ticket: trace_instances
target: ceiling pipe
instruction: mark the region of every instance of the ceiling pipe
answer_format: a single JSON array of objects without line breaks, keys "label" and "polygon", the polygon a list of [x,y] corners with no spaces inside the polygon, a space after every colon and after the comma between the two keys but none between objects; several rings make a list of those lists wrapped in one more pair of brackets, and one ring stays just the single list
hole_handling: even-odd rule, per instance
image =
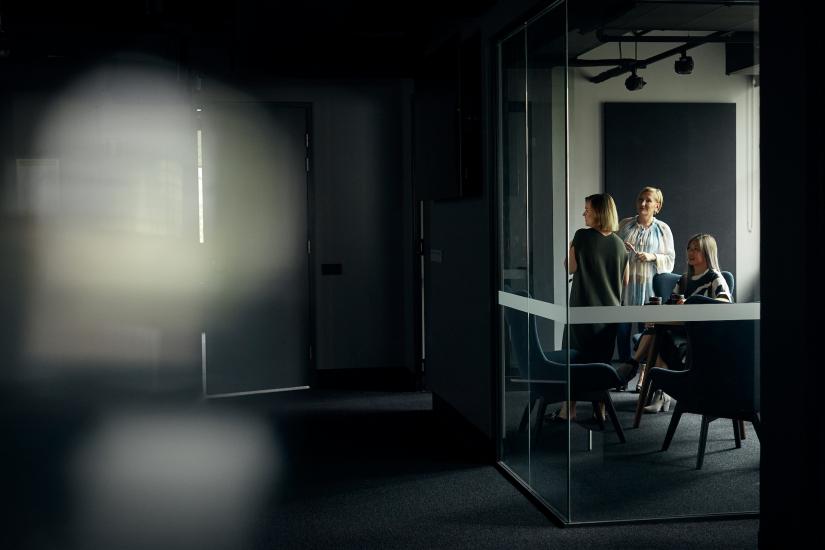
[{"label": "ceiling pipe", "polygon": [[622,64],[609,70],[603,72],[590,78],[590,82],[596,83],[600,83],[617,76],[630,72],[635,68],[644,68],[648,65],[660,60],[676,55],[709,42],[718,42],[721,37],[732,34],[734,31],[719,31],[703,37],[694,38],[683,44],[653,56],[652,57],[629,64]]}]

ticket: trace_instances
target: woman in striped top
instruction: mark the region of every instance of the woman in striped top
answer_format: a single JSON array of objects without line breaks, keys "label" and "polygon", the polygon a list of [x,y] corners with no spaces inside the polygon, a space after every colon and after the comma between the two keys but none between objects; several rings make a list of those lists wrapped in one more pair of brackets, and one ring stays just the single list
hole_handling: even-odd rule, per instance
[{"label": "woman in striped top", "polygon": [[[679,293],[687,297],[699,295],[726,302],[732,302],[732,296],[726,281],[722,275],[719,266],[716,240],[712,235],[700,233],[695,235],[688,241],[687,252],[688,271],[682,278],[678,285]],[[684,303],[683,299],[677,303]]]},{"label": "woman in striped top", "polygon": [[[716,239],[712,235],[701,233],[690,238],[687,247],[687,273],[683,275],[677,286],[679,294],[683,294],[685,298],[679,300],[676,304],[682,304],[691,296],[703,296],[724,302],[733,302],[731,292],[721,272],[719,265]],[[673,327],[661,342],[656,367],[668,368],[668,365],[682,364],[687,344],[686,336],[682,327]],[[671,398],[659,389],[653,396],[652,403],[644,408],[645,413],[656,413],[662,410],[668,411]],[[650,334],[643,336],[636,353],[636,360],[646,357],[653,338]]]}]

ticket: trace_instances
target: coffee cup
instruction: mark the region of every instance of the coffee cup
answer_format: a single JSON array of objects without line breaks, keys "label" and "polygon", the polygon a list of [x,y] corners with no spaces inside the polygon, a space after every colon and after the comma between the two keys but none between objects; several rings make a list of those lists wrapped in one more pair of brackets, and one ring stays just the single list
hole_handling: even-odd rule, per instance
[{"label": "coffee cup", "polygon": [[651,296],[649,299],[648,304],[651,305],[661,305],[662,303],[662,299],[661,297]]}]

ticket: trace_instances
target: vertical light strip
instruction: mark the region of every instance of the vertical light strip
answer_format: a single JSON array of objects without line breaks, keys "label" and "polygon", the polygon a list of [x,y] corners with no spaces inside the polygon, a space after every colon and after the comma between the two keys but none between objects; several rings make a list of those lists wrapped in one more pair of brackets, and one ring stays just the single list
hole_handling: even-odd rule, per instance
[{"label": "vertical light strip", "polygon": [[206,333],[202,331],[201,336],[201,357],[202,379],[202,393],[204,398],[208,397],[207,396],[207,390],[206,367]]},{"label": "vertical light strip", "polygon": [[203,244],[205,242],[204,235],[204,212],[203,189],[203,166],[202,143],[202,130],[198,129],[197,132],[197,168],[198,190],[198,213],[199,235],[199,243]]},{"label": "vertical light strip", "polygon": [[[203,165],[202,142],[202,129],[196,130],[197,144],[197,169],[198,191],[198,212],[199,244],[205,243],[204,234],[204,212],[203,189]],[[206,335],[205,331],[201,333],[201,358],[202,380],[202,394],[205,399],[208,395],[207,390],[206,365]]]}]

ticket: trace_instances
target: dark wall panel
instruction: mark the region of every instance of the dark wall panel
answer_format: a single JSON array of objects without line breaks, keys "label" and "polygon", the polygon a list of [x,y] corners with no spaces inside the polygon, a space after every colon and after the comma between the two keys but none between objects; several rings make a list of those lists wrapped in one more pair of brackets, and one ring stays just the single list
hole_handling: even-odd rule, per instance
[{"label": "dark wall panel", "polygon": [[676,254],[675,272],[684,272],[686,268],[685,248],[689,237],[701,231],[715,236],[719,245],[719,259],[722,269],[736,273],[736,134],[735,103],[604,103],[603,119],[605,191],[614,196],[621,219],[636,213],[635,199],[640,189],[647,185],[662,188],[664,203],[660,218],[670,225],[674,235]]}]

